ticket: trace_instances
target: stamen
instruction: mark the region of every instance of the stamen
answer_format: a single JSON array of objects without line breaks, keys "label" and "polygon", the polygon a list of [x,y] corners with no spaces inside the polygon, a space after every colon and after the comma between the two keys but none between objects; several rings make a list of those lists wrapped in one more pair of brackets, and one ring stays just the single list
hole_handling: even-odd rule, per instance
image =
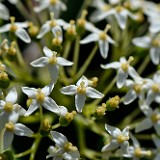
[{"label": "stamen", "polygon": [[85,94],[86,92],[85,82],[82,81],[80,84],[81,85],[77,87],[77,92],[81,94]]},{"label": "stamen", "polygon": [[14,130],[14,124],[11,122],[9,122],[5,124],[6,131],[7,130],[13,132]]},{"label": "stamen", "polygon": [[51,27],[55,27],[57,24],[54,18],[54,13],[52,11],[50,14],[51,19],[50,24]]},{"label": "stamen", "polygon": [[38,102],[43,103],[44,101],[45,96],[41,89],[38,89],[37,91],[36,98]]}]

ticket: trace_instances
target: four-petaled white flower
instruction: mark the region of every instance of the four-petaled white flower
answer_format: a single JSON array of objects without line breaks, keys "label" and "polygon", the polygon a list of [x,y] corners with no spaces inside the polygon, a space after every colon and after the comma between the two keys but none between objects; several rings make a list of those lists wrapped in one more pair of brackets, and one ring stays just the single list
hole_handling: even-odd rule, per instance
[{"label": "four-petaled white flower", "polygon": [[87,43],[94,42],[98,41],[98,43],[101,55],[103,58],[107,58],[108,54],[109,47],[109,43],[114,44],[115,42],[108,34],[107,36],[107,32],[110,27],[110,25],[107,25],[104,31],[99,30],[95,30],[95,32],[90,34],[79,42],[82,44],[86,44]]},{"label": "four-petaled white flower", "polygon": [[34,11],[36,12],[40,12],[45,9],[49,9],[50,12],[54,12],[56,14],[55,17],[59,17],[58,16],[60,12],[61,11],[65,11],[67,8],[65,4],[60,0],[39,0],[41,1],[37,0],[38,4],[35,8],[34,6]]},{"label": "four-petaled white flower", "polygon": [[79,160],[80,158],[80,154],[76,146],[73,146],[71,142],[69,142],[67,138],[62,134],[58,132],[54,131],[51,131],[51,136],[54,142],[55,142],[55,146],[50,146],[48,150],[49,154],[46,158],[54,157],[53,158],[53,160]]},{"label": "four-petaled white flower", "polygon": [[152,110],[152,108],[148,106],[144,107],[143,106],[142,112],[145,114],[146,118],[140,122],[138,124],[135,129],[135,133],[136,131],[137,133],[151,128],[151,127],[155,127],[153,128],[155,129],[157,134],[160,135],[160,113],[158,108],[157,108],[154,110]]},{"label": "four-petaled white flower", "polygon": [[85,104],[86,98],[86,97],[95,98],[102,98],[104,95],[95,89],[89,86],[89,80],[84,76],[82,76],[78,81],[76,84],[77,85],[72,85],[61,88],[60,90],[63,94],[70,95],[75,95],[75,103],[76,109],[78,112],[82,112],[82,110]]},{"label": "four-petaled white flower", "polygon": [[103,65],[100,66],[104,69],[114,68],[112,69],[118,69],[117,82],[117,84],[116,82],[118,88],[120,88],[124,85],[126,80],[128,76],[128,75],[135,79],[139,78],[139,76],[135,69],[131,66],[130,65],[130,64],[133,59],[133,57],[129,57],[128,62],[125,57],[121,57],[120,60],[120,62],[113,62],[109,64]]},{"label": "four-petaled white flower", "polygon": [[57,56],[57,52],[55,52],[46,47],[45,48],[44,46],[43,51],[46,57],[42,57],[32,62],[31,63],[32,66],[35,67],[43,67],[48,66],[49,71],[52,81],[53,79],[54,85],[57,81],[59,72],[59,66],[69,66],[73,65],[73,62],[71,62],[61,57],[57,57],[56,54]]},{"label": "four-petaled white flower", "polygon": [[23,29],[28,27],[28,22],[15,22],[15,17],[11,17],[11,19],[10,17],[11,23],[3,25],[5,26],[0,27],[0,33],[9,32],[9,31],[12,32],[19,38],[26,43],[30,43],[31,41],[31,40],[28,34],[25,30],[26,29]]},{"label": "four-petaled white flower", "polygon": [[110,151],[118,148],[119,147],[121,148],[123,153],[126,154],[124,153],[128,153],[129,145],[129,141],[128,143],[129,137],[129,127],[124,128],[122,131],[118,128],[111,126],[107,124],[105,124],[105,128],[107,131],[112,137],[111,141],[102,148],[102,152]]},{"label": "four-petaled white flower", "polygon": [[59,113],[58,105],[56,103],[52,98],[48,97],[52,90],[54,86],[53,82],[52,84],[51,82],[50,84],[41,89],[41,88],[38,89],[26,87],[22,87],[22,91],[30,98],[32,102],[30,106],[29,107],[29,108],[25,114],[25,116],[29,116],[31,114],[42,105],[44,108],[52,112],[57,113],[57,112]]},{"label": "four-petaled white flower", "polygon": [[20,115],[24,115],[26,111],[18,104],[16,103],[17,99],[17,93],[15,88],[12,88],[8,93],[6,97],[5,98],[5,102],[4,100],[0,100],[0,130],[4,128],[5,124],[10,121],[16,123]]},{"label": "four-petaled white flower", "polygon": [[14,136],[14,134],[20,136],[25,136],[30,137],[33,133],[33,131],[24,125],[20,123],[14,123],[9,121],[9,122],[5,124],[5,131],[3,139],[4,138],[3,142],[4,140],[4,149],[8,149],[6,148],[10,147],[11,144],[13,140]]},{"label": "four-petaled white flower", "polygon": [[140,37],[135,38],[132,40],[133,44],[139,47],[150,49],[150,51],[149,49],[151,59],[154,64],[157,65],[160,63],[160,37],[159,35],[157,36],[150,34],[152,35]]}]

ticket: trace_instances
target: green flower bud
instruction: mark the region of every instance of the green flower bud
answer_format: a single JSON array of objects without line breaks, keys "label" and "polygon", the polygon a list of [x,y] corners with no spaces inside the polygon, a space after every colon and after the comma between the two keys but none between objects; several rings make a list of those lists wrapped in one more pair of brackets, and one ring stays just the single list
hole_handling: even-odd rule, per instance
[{"label": "green flower bud", "polygon": [[8,88],[8,87],[10,84],[10,80],[7,73],[5,71],[1,71],[3,72],[0,72],[0,88],[4,89]]},{"label": "green flower bud", "polygon": [[119,108],[120,99],[119,96],[114,96],[116,97],[110,98],[109,99],[106,103],[106,105],[107,111],[113,111],[117,108]]}]

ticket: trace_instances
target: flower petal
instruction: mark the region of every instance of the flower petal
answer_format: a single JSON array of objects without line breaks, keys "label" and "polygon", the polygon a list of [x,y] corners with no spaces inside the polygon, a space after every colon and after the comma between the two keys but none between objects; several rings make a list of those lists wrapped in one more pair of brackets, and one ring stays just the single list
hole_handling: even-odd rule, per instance
[{"label": "flower petal", "polygon": [[144,36],[142,37],[134,38],[132,41],[134,45],[139,46],[137,47],[148,48],[150,47],[151,39],[149,36]]},{"label": "flower petal", "polygon": [[95,33],[93,33],[89,35],[80,41],[80,44],[86,44],[91,42],[98,41],[99,37],[99,35]]},{"label": "flower petal", "polygon": [[26,112],[24,116],[28,116],[32,114],[35,110],[39,108],[40,104],[38,104],[36,100],[32,100],[32,101],[31,105],[30,105],[28,110]]},{"label": "flower petal", "polygon": [[104,40],[99,40],[98,43],[99,43],[99,47],[101,55],[104,59],[106,59],[108,55],[109,46],[108,41]]},{"label": "flower petal", "polygon": [[48,96],[52,91],[54,87],[54,83],[52,82],[50,83],[46,86],[43,88],[42,87],[42,92],[46,95],[44,96]]},{"label": "flower petal", "polygon": [[9,13],[9,12],[7,7],[1,3],[0,4],[0,18],[4,19],[5,20],[9,20],[9,16],[10,18]]},{"label": "flower petal", "polygon": [[91,87],[87,87],[86,92],[86,96],[92,98],[102,98],[104,95],[102,93]]},{"label": "flower petal", "polygon": [[118,69],[120,67],[120,63],[118,62],[113,62],[105,65],[101,65],[101,68],[106,69],[111,69],[109,68]]},{"label": "flower petal", "polygon": [[73,65],[73,62],[67,60],[61,57],[57,57],[57,64],[63,66],[69,66]]},{"label": "flower petal", "polygon": [[50,31],[50,27],[49,23],[51,22],[48,21],[44,24],[43,24],[38,35],[37,36],[38,39],[42,38],[46,33]]},{"label": "flower petal", "polygon": [[66,95],[72,95],[76,94],[77,90],[77,86],[73,85],[69,85],[71,86],[67,86],[60,89],[61,93],[65,94]]},{"label": "flower petal", "polygon": [[31,40],[27,32],[22,28],[18,28],[15,33],[17,36],[18,37],[23,41],[26,43],[30,43],[31,41]]},{"label": "flower petal", "polygon": [[7,24],[1,27],[0,28],[0,33],[8,32],[10,30],[10,26],[12,25],[9,24]]},{"label": "flower petal", "polygon": [[33,88],[25,87],[20,88],[22,89],[23,93],[24,93],[30,98],[35,98],[37,91],[37,89]]},{"label": "flower petal", "polygon": [[123,71],[124,70],[120,69],[118,70],[117,79],[117,87],[120,88],[125,84],[125,80],[127,79],[128,75],[128,73]]},{"label": "flower petal", "polygon": [[128,141],[124,141],[124,142],[120,144],[120,146],[122,150],[122,151],[124,154],[128,153],[129,147],[129,142]]},{"label": "flower petal", "polygon": [[14,136],[13,132],[5,131],[4,136],[4,149],[7,149],[11,146]]},{"label": "flower petal", "polygon": [[56,65],[49,65],[48,68],[50,75],[51,79],[55,85],[56,83],[58,78],[59,72],[59,66],[55,64]]},{"label": "flower petal", "polygon": [[17,92],[15,88],[12,88],[9,92],[6,97],[6,102],[11,102],[9,103],[15,104],[17,100],[18,94],[17,96]]},{"label": "flower petal", "polygon": [[109,125],[107,124],[105,124],[105,128],[108,133],[109,131],[109,134],[115,138],[118,138],[116,137],[122,133],[120,129]]},{"label": "flower petal", "polygon": [[34,62],[29,63],[34,67],[44,67],[48,65],[49,63],[49,59],[46,57],[42,57],[38,59],[33,61]]},{"label": "flower petal", "polygon": [[119,142],[118,144],[117,140],[114,140],[114,139],[110,141],[110,143],[104,146],[101,151],[104,152],[113,150],[119,147]]},{"label": "flower petal", "polygon": [[76,94],[75,99],[75,104],[77,112],[81,113],[83,108],[85,104],[86,96],[83,94]]},{"label": "flower petal", "polygon": [[16,123],[14,129],[15,127],[14,133],[19,136],[31,136],[34,132],[30,129],[24,125],[20,123]]},{"label": "flower petal", "polygon": [[49,49],[49,48],[45,46],[43,49],[43,51],[45,55],[45,56],[49,57],[49,58],[53,56],[53,51]]},{"label": "flower petal", "polygon": [[134,101],[137,97],[137,95],[135,91],[133,90],[131,90],[128,92],[127,93],[124,97],[124,101],[123,101],[125,105],[129,104]]},{"label": "flower petal", "polygon": [[150,50],[150,55],[152,62],[156,65],[158,65],[160,61],[160,48],[158,47],[152,47]]}]

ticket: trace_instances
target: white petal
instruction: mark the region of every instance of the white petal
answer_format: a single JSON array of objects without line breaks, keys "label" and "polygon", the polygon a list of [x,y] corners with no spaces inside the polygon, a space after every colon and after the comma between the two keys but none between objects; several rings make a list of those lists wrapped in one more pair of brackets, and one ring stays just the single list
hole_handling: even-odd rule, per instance
[{"label": "white petal", "polygon": [[109,46],[108,41],[104,40],[99,40],[98,43],[99,43],[99,47],[101,55],[104,59],[106,59],[108,55]]},{"label": "white petal", "polygon": [[53,51],[46,47],[45,48],[44,46],[43,51],[45,55],[45,56],[49,57],[49,58],[53,56]]},{"label": "white petal", "polygon": [[54,83],[52,82],[50,83],[46,86],[43,88],[42,87],[42,92],[46,95],[44,96],[48,96],[52,91],[54,87]]},{"label": "white petal", "polygon": [[154,127],[155,129],[157,134],[160,135],[160,123],[159,122],[155,124],[154,123]]},{"label": "white petal", "polygon": [[73,62],[67,60],[61,57],[57,57],[57,64],[63,66],[69,66],[73,65]]},{"label": "white petal", "polygon": [[137,97],[137,95],[135,91],[133,90],[131,90],[128,92],[127,93],[124,97],[124,101],[123,101],[125,105],[126,105],[134,101]]},{"label": "white petal", "polygon": [[60,147],[64,147],[64,146],[68,141],[66,137],[62,134],[58,132],[54,131],[49,132],[51,133],[52,138],[56,144],[56,145]]},{"label": "white petal", "polygon": [[86,97],[84,94],[76,94],[75,99],[75,104],[77,112],[81,113],[84,106],[85,105]]},{"label": "white petal", "polygon": [[57,35],[57,33],[61,40],[63,39],[62,32],[62,28],[58,25],[57,25],[51,29],[51,30],[55,38]]},{"label": "white petal", "polygon": [[[158,22],[157,23],[156,22],[155,23],[153,22],[150,24],[150,26],[149,26],[149,30],[151,33],[156,33],[160,31],[160,22],[159,23]],[[160,20],[159,20],[160,21]]]},{"label": "white petal", "polygon": [[149,90],[147,94],[146,100],[146,104],[149,105],[154,101],[156,94],[156,93],[151,90]]},{"label": "white petal", "polygon": [[44,108],[54,113],[59,113],[59,108],[55,101],[51,98],[50,97],[46,97],[45,100],[42,105]]},{"label": "white petal", "polygon": [[135,131],[136,133],[149,129],[153,126],[153,124],[150,118],[145,118],[144,120],[139,123],[136,127]]},{"label": "white petal", "polygon": [[87,79],[88,78],[83,75],[77,82],[76,85],[78,86],[82,83],[80,82],[84,82],[84,85],[87,87],[89,84],[89,80]]},{"label": "white petal", "polygon": [[104,146],[101,151],[104,152],[113,150],[119,147],[119,143],[115,140],[111,140],[110,143]]},{"label": "white petal", "polygon": [[36,12],[40,12],[46,8],[50,7],[49,6],[49,1],[46,0],[44,4],[43,1],[38,5],[39,6],[34,7],[34,11]]},{"label": "white petal", "polygon": [[120,145],[123,152],[123,153],[127,154],[125,153],[128,153],[129,147],[129,143],[130,142],[126,141],[120,144]]},{"label": "white petal", "polygon": [[23,93],[24,93],[30,98],[35,98],[37,91],[37,89],[33,88],[26,87],[22,87],[22,89]]},{"label": "white petal", "polygon": [[133,67],[129,66],[128,71],[129,76],[131,77],[135,80],[140,80],[141,78],[137,72]]},{"label": "white petal", "polygon": [[101,68],[106,69],[111,69],[109,68],[118,69],[120,67],[120,63],[118,62],[113,62],[105,65],[101,65]]},{"label": "white petal", "polygon": [[87,87],[86,92],[86,96],[92,98],[102,98],[104,95],[102,93],[91,87]]},{"label": "white petal", "polygon": [[158,137],[154,135],[153,134],[152,139],[154,143],[157,148],[160,148],[160,141],[159,137]]},{"label": "white petal", "polygon": [[7,7],[1,3],[0,4],[0,17],[5,20],[9,20],[10,14],[9,16],[9,11]]},{"label": "white petal", "polygon": [[100,29],[96,27],[91,23],[90,22],[86,22],[85,27],[85,29],[93,33],[100,33]]},{"label": "white petal", "polygon": [[76,94],[77,90],[77,87],[74,85],[69,85],[71,86],[67,86],[60,89],[61,93],[62,93],[66,95],[72,95]]},{"label": "white petal", "polygon": [[8,132],[7,130],[4,134],[4,149],[7,149],[11,146],[14,136],[13,132]]},{"label": "white petal", "polygon": [[80,41],[80,44],[86,44],[91,42],[98,41],[99,37],[99,35],[95,33],[93,33],[89,35]]},{"label": "white petal", "polygon": [[145,48],[149,48],[150,47],[151,39],[149,36],[142,36],[144,37],[135,38],[132,40],[133,44],[139,47]]},{"label": "white petal", "polygon": [[15,33],[17,36],[19,38],[26,43],[30,43],[31,41],[31,40],[27,32],[22,28],[18,28]]},{"label": "white petal", "polygon": [[156,65],[158,65],[160,61],[160,48],[156,47],[152,47],[150,50],[150,55],[152,62]]},{"label": "white petal", "polygon": [[15,126],[15,128],[14,133],[19,136],[31,136],[34,132],[30,129],[24,125],[20,123],[16,123]]},{"label": "white petal", "polygon": [[55,64],[56,65],[49,65],[48,67],[51,79],[55,85],[56,83],[58,78],[59,72],[59,66]]},{"label": "white petal", "polygon": [[49,63],[49,59],[46,57],[42,57],[38,59],[33,61],[34,62],[29,63],[34,67],[44,67],[48,65]]},{"label": "white petal", "polygon": [[50,27],[49,22],[44,24],[43,24],[38,35],[37,36],[38,39],[42,38],[46,33],[50,31]]},{"label": "white petal", "polygon": [[10,26],[12,25],[9,24],[7,24],[1,27],[0,28],[0,33],[8,32],[10,30]]},{"label": "white petal", "polygon": [[120,88],[124,85],[126,78],[127,80],[128,74],[129,73],[122,71],[124,70],[120,69],[118,70],[117,79],[117,87]]},{"label": "white petal", "polygon": [[130,133],[130,138],[132,139],[133,145],[135,148],[141,147],[140,146],[140,144],[136,138]]},{"label": "white petal", "polygon": [[15,104],[17,100],[18,94],[17,96],[17,92],[15,88],[12,88],[9,92],[6,97],[6,102],[12,102],[10,103]]},{"label": "white petal", "polygon": [[26,112],[24,116],[28,116],[32,114],[33,112],[39,108],[40,104],[38,104],[36,100],[32,100],[32,101],[31,105],[30,105],[28,110]]},{"label": "white petal", "polygon": [[105,124],[105,128],[107,132],[108,131],[110,135],[114,137],[114,138],[118,138],[116,137],[121,134],[121,130],[118,128],[111,126],[107,124]]}]

